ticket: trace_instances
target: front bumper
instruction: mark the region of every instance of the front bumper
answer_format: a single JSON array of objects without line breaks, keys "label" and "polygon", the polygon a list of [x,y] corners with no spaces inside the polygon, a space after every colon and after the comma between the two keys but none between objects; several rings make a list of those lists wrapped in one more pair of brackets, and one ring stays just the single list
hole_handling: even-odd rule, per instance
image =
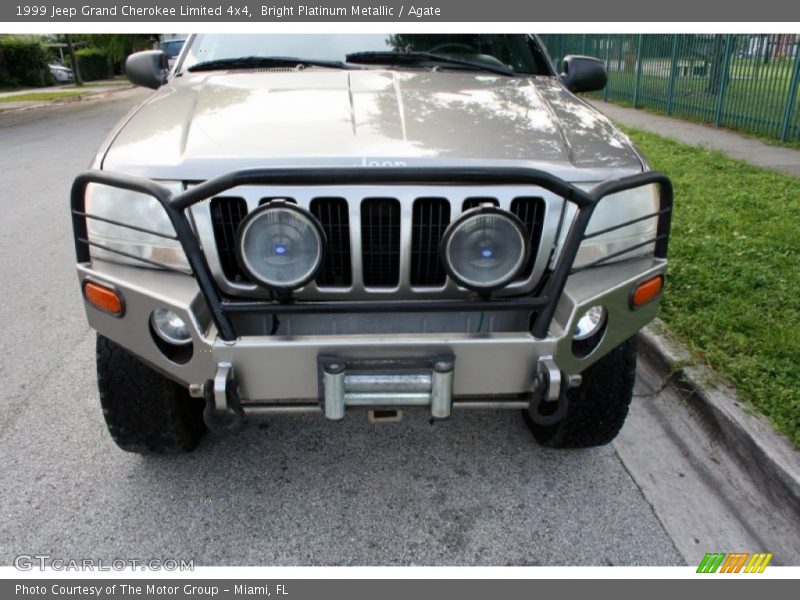
[{"label": "front bumper", "polygon": [[[540,357],[552,356],[560,369],[569,374],[578,374],[614,347],[635,333],[655,316],[658,302],[652,302],[637,310],[630,308],[630,293],[637,283],[665,272],[666,261],[652,257],[575,273],[570,277],[559,300],[549,334],[539,340],[529,333],[348,335],[302,336],[246,336],[231,342],[220,340],[203,299],[192,277],[98,261],[77,266],[81,283],[87,278],[115,286],[124,298],[126,309],[123,318],[115,317],[86,304],[88,323],[100,333],[119,343],[155,368],[184,385],[201,384],[213,377],[219,364],[228,363],[234,366],[243,403],[268,403],[319,400],[318,357],[322,355],[356,359],[370,357],[390,360],[448,355],[455,357],[453,391],[455,398],[477,398],[518,396],[529,391]],[[150,314],[157,308],[167,308],[177,313],[190,326],[193,350],[191,358],[184,365],[173,362],[159,348],[150,332]],[[574,355],[572,335],[578,319],[587,308],[602,304],[608,312],[608,323],[602,339],[594,351],[584,358]]]},{"label": "front bumper", "polygon": [[[433,169],[319,170],[263,170],[238,172],[194,187],[178,195],[149,180],[93,171],[77,177],[71,194],[80,283],[88,279],[115,287],[124,298],[125,314],[118,318],[87,305],[89,325],[198,395],[216,385],[218,404],[224,403],[226,381],[235,381],[242,404],[252,412],[320,412],[336,380],[320,361],[322,357],[354,366],[369,359],[392,372],[407,373],[411,365],[434,365],[438,356],[454,363],[447,377],[416,372],[420,393],[379,395],[350,390],[350,405],[383,407],[393,405],[430,405],[434,416],[443,416],[435,400],[437,386],[447,385],[447,399],[452,407],[524,407],[543,360],[550,359],[565,376],[576,375],[645,325],[656,315],[657,300],[634,311],[629,300],[635,285],[665,272],[672,193],[668,178],[653,171],[600,184],[588,193],[544,172],[527,169]],[[185,212],[189,207],[234,186],[261,183],[289,183],[301,179],[307,184],[356,184],[377,181],[400,184],[422,181],[439,184],[528,184],[544,187],[578,206],[557,264],[536,296],[448,301],[310,302],[245,301],[224,297],[214,282]],[[85,186],[92,181],[150,194],[160,201],[173,224],[194,276],[90,260],[84,202]],[[530,331],[479,334],[463,333],[432,334],[428,333],[335,335],[237,335],[232,316],[250,313],[267,314],[349,312],[473,312],[488,310],[505,310],[532,316]],[[648,183],[661,186],[661,209],[651,217],[658,218],[655,256],[575,271],[571,267],[596,203],[607,195]],[[155,308],[167,308],[178,314],[189,326],[192,338],[192,354],[177,361],[162,351],[150,329],[150,316]],[[606,307],[608,318],[601,340],[588,355],[580,356],[573,352],[572,332],[586,308],[599,304]],[[348,392],[341,388],[339,402]]]}]

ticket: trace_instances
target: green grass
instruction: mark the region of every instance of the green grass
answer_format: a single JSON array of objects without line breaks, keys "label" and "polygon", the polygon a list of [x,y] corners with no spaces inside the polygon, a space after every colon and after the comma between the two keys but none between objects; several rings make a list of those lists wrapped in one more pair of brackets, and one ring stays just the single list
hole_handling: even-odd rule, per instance
[{"label": "green grass", "polygon": [[37,92],[0,97],[0,102],[4,103],[19,102],[48,101],[84,95],[85,92],[81,91],[60,91],[58,92]]},{"label": "green grass", "polygon": [[82,86],[78,86],[75,84],[69,84],[62,86],[66,89],[71,89],[102,88],[117,87],[131,84],[126,80],[108,79],[110,80],[101,80],[86,82],[84,82]]},{"label": "green grass", "polygon": [[800,178],[752,166],[717,152],[685,145],[639,130],[627,130],[654,167],[670,175],[675,188],[675,203],[670,244],[670,267],[661,315],[672,332],[685,342],[696,357],[731,381],[737,388],[742,398],[765,415],[800,448],[800,264]]}]

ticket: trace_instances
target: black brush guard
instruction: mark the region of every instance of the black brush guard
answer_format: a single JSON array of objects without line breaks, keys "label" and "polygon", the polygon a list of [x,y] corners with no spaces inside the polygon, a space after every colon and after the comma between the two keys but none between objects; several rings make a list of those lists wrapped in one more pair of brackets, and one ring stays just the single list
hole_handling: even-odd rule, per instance
[{"label": "black brush guard", "polygon": [[[537,339],[546,337],[560,296],[570,274],[576,271],[572,267],[582,241],[651,218],[658,218],[656,237],[582,266],[580,270],[600,265],[615,257],[655,242],[655,257],[666,258],[673,200],[672,184],[666,175],[652,171],[606,181],[587,192],[547,172],[531,168],[509,167],[466,168],[462,167],[416,167],[412,168],[376,168],[252,169],[236,171],[205,182],[178,194],[149,179],[97,170],[87,171],[76,177],[71,190],[71,206],[77,261],[84,264],[90,261],[90,245],[158,267],[193,275],[207,303],[220,338],[231,342],[238,337],[229,315],[246,312],[269,314],[380,312],[413,312],[529,310],[534,313],[531,332]],[[191,227],[185,211],[192,206],[241,185],[295,185],[312,186],[371,185],[391,185],[481,186],[528,185],[543,188],[576,205],[577,212],[567,234],[565,244],[556,264],[538,293],[519,297],[429,300],[309,301],[283,300],[254,301],[224,297],[214,280],[199,242]],[[161,204],[174,227],[175,236],[85,213],[85,193],[88,183],[101,184],[150,195]],[[94,219],[180,242],[192,273],[89,241],[86,219]],[[588,235],[586,230],[596,204],[608,195],[651,184],[660,188],[660,205],[658,211]]]}]

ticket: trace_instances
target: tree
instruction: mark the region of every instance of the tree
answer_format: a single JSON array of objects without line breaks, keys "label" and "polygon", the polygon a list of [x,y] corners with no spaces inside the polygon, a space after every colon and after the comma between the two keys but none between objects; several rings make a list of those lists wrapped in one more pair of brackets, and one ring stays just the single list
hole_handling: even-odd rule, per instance
[{"label": "tree", "polygon": [[717,95],[723,86],[723,82],[727,80],[729,76],[726,67],[726,50],[725,35],[719,34],[714,36],[708,58],[711,63],[711,67],[706,91],[713,95]]},{"label": "tree", "polygon": [[128,55],[136,51],[151,48],[154,41],[158,39],[157,34],[85,34],[81,36],[81,40],[85,42],[90,46],[102,49],[108,56],[112,62],[122,70],[124,61]]},{"label": "tree", "polygon": [[72,72],[73,72],[74,82],[76,86],[82,86],[83,84],[80,74],[78,63],[76,58],[71,36],[69,34],[65,34],[65,41],[67,45],[68,51]]},{"label": "tree", "polygon": [[9,78],[10,76],[8,65],[2,45],[0,45],[0,81],[4,80]]}]

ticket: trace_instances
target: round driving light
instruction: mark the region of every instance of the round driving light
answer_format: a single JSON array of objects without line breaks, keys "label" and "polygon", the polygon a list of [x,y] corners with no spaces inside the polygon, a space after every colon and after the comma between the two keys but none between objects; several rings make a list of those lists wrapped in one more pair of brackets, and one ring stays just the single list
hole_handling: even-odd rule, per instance
[{"label": "round driving light", "polygon": [[174,311],[159,308],[154,311],[151,316],[151,321],[153,329],[160,338],[167,343],[180,346],[188,344],[191,340],[191,336],[189,332],[187,324]]},{"label": "round driving light", "polygon": [[530,250],[525,226],[516,216],[493,206],[482,206],[468,211],[449,225],[442,238],[440,253],[446,270],[452,279],[462,286],[477,291],[486,292],[498,289],[508,284],[520,273],[527,261]]},{"label": "round driving light", "polygon": [[272,202],[252,212],[243,222],[238,232],[237,255],[241,266],[251,279],[268,288],[279,291],[289,291],[300,287],[313,279],[323,260],[324,233],[317,220],[309,213],[293,204]]},{"label": "round driving light", "polygon": [[579,341],[588,339],[595,335],[605,324],[606,316],[606,311],[604,307],[597,305],[588,309],[581,317],[578,321],[573,337],[574,340]]}]

